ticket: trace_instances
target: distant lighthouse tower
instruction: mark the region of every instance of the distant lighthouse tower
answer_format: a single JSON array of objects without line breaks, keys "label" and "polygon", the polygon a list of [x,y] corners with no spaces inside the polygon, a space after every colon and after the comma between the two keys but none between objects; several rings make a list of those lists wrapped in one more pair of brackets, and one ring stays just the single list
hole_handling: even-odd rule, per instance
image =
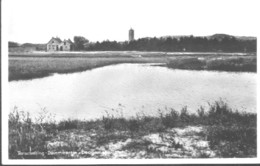
[{"label": "distant lighthouse tower", "polygon": [[129,31],[129,42],[134,40],[134,30],[131,28]]}]

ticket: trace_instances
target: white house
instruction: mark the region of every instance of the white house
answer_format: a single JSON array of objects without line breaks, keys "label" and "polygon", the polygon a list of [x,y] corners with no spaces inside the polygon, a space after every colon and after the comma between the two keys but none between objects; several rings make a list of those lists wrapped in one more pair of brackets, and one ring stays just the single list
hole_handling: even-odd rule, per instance
[{"label": "white house", "polygon": [[47,44],[47,51],[72,51],[74,49],[74,45],[72,41],[70,39],[62,41],[60,38],[56,37],[57,38],[52,37],[52,38]]}]

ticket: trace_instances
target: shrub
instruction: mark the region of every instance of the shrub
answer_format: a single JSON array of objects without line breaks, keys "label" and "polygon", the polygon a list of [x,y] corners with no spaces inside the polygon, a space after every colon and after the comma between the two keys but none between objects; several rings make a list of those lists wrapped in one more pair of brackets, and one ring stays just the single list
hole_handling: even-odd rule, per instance
[{"label": "shrub", "polygon": [[69,120],[64,120],[60,122],[59,123],[57,128],[59,129],[57,130],[65,130],[74,129],[78,129],[79,124],[79,120],[75,120],[67,119]]},{"label": "shrub", "polygon": [[152,132],[161,132],[165,130],[166,128],[164,124],[163,124],[161,119],[160,118],[152,117],[145,117],[143,120],[143,122],[141,126],[141,128],[143,131]]},{"label": "shrub", "polygon": [[188,113],[187,107],[183,107],[181,110],[180,119],[182,122],[187,123],[190,121],[190,115]]},{"label": "shrub", "polygon": [[247,58],[232,58],[230,59],[214,59],[207,61],[206,65],[208,70],[214,70],[231,71],[247,71],[256,72],[256,60],[255,58],[251,59]]},{"label": "shrub", "polygon": [[225,157],[249,157],[256,156],[256,127],[240,126],[213,126],[208,129],[208,134],[207,138],[210,144],[211,149],[216,150],[219,154],[220,156]]},{"label": "shrub", "polygon": [[24,152],[31,152],[35,151],[47,153],[46,141],[48,141],[49,140],[51,135],[48,133],[46,131],[41,124],[39,124],[33,123],[29,113],[26,113],[22,111],[18,111],[18,109],[14,107],[14,111],[9,114],[9,158],[18,158],[18,153],[19,151]]},{"label": "shrub", "polygon": [[112,116],[111,118],[109,117],[105,117],[103,116],[102,120],[103,126],[105,130],[111,130],[113,127],[114,120]]},{"label": "shrub", "polygon": [[177,58],[179,59],[170,60],[167,65],[168,67],[173,68],[182,69],[186,69],[199,70],[204,69],[206,63],[205,62],[205,61],[200,60],[197,58]]},{"label": "shrub", "polygon": [[140,127],[140,120],[136,119],[130,119],[127,121],[127,125],[128,129],[132,132],[136,132],[139,131]]},{"label": "shrub", "polygon": [[162,124],[167,128],[177,127],[179,123],[180,119],[179,121],[179,113],[176,111],[172,109],[170,112],[165,114],[166,115],[161,114],[160,119],[161,117]]}]

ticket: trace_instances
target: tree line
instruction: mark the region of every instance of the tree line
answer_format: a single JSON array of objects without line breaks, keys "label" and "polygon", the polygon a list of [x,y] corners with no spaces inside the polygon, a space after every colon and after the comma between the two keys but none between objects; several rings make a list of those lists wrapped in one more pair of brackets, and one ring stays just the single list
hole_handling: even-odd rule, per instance
[{"label": "tree line", "polygon": [[240,40],[235,37],[231,36],[225,36],[221,38],[212,38],[202,37],[186,36],[177,38],[173,37],[157,38],[156,37],[152,38],[142,38],[129,42],[128,41],[124,42],[111,41],[95,42],[90,42],[86,38],[79,36],[74,36],[74,42],[76,50],[85,51],[167,51],[172,52],[176,51],[199,52],[256,52],[256,39],[250,40]]},{"label": "tree line", "polygon": [[[175,38],[177,37],[167,37],[155,38],[157,37],[149,38],[142,38],[129,42],[127,41],[123,42],[111,41],[93,42],[89,42],[89,40],[82,36],[74,36],[74,49],[77,51],[153,51],[176,52],[180,52],[184,51],[189,52],[256,52],[256,47],[257,43],[256,39],[244,40],[239,39],[233,36],[225,35],[220,36],[222,37],[202,37],[186,36]],[[21,45],[18,43],[9,41],[9,48],[14,47],[18,47],[35,46],[41,50],[45,50],[46,44],[32,44],[28,43]]]}]

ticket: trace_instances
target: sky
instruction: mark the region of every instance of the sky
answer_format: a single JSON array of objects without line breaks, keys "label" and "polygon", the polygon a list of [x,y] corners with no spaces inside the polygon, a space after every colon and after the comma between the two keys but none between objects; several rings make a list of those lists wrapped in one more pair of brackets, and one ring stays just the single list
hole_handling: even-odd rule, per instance
[{"label": "sky", "polygon": [[205,36],[220,33],[242,36],[256,36],[260,28],[258,16],[260,15],[258,4],[258,0],[3,0],[2,6],[4,10],[3,15],[6,21],[2,26],[8,26],[8,41],[14,41],[20,43],[47,43],[53,37],[59,37],[63,40],[69,38],[73,40],[73,36],[83,36],[92,42],[108,40],[124,41],[128,40],[128,30],[132,27],[135,31],[135,39],[146,37],[156,37],[167,36],[184,35]]}]

